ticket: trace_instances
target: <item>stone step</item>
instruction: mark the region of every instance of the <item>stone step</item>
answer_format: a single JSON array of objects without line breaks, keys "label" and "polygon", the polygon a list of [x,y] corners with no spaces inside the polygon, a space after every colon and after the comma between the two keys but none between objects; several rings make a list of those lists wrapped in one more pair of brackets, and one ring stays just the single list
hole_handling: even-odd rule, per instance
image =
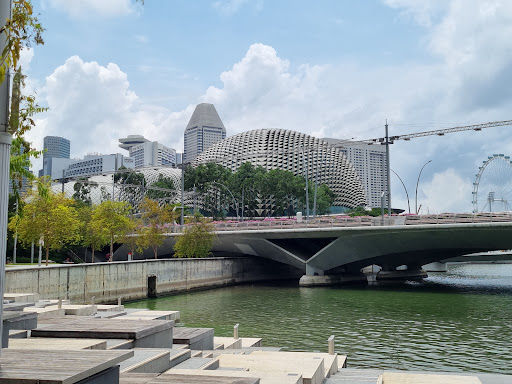
[{"label": "stone step", "polygon": [[20,339],[27,338],[28,336],[28,331],[26,330],[18,330],[10,329],[9,332],[9,338],[12,339],[17,338],[15,339]]},{"label": "stone step", "polygon": [[345,368],[340,370],[325,381],[325,384],[376,384],[380,376],[383,372],[382,370],[370,369],[365,369]]},{"label": "stone step", "polygon": [[[97,312],[96,307],[95,305],[78,305],[64,304],[60,307],[65,310],[65,315],[82,316],[90,316]],[[48,309],[58,309],[58,305],[54,305],[46,307]]]},{"label": "stone step", "polygon": [[186,360],[171,369],[176,369],[185,370],[183,369],[192,370],[213,370],[219,367],[218,359],[214,358],[192,357],[190,359]]},{"label": "stone step", "polygon": [[98,305],[97,306],[97,311],[100,312],[124,312],[124,305],[108,305],[100,304]]},{"label": "stone step", "polygon": [[159,376],[159,374],[153,373],[133,373],[127,372],[129,373],[120,373],[119,378],[119,384],[146,384],[148,383],[155,378]]},{"label": "stone step", "polygon": [[173,344],[188,344],[188,349],[197,350],[213,350],[214,344],[214,328],[200,328],[178,327],[174,327],[173,332]]},{"label": "stone step", "polygon": [[[336,354],[332,355],[325,353],[298,352],[288,352],[258,351],[254,351],[250,356],[260,356],[258,355],[269,356],[279,358],[296,358],[309,357],[313,359],[324,359],[324,375],[326,378],[338,372],[338,357]],[[345,360],[345,356],[340,356],[340,360],[341,359]]]},{"label": "stone step", "polygon": [[39,299],[39,294],[35,293],[4,293],[3,299],[8,301],[16,303],[28,302],[33,303],[37,302]]},{"label": "stone step", "polygon": [[55,317],[61,317],[65,315],[65,310],[56,308],[55,309],[51,308],[50,308],[27,307],[23,309],[23,312],[32,313],[36,313],[38,318],[38,320],[42,318]]},{"label": "stone step", "polygon": [[295,355],[254,355],[254,352],[249,355],[239,355],[223,354],[218,357],[220,367],[246,368],[251,371],[255,370],[264,372],[275,373],[297,374],[302,376],[304,384],[322,384],[325,378],[324,358]]},{"label": "stone step", "polygon": [[216,377],[230,377],[237,380],[241,378],[253,378],[260,379],[259,384],[303,384],[303,380],[301,374],[293,374],[270,372],[266,372],[255,370],[248,371],[232,370],[199,370],[177,369],[174,368],[164,373],[159,377],[163,380],[160,382],[165,383],[164,379],[169,375],[189,375],[195,378],[194,383],[216,383],[212,380]]},{"label": "stone step", "polygon": [[33,337],[26,338],[12,339],[9,342],[9,349],[45,350],[79,350],[86,349],[105,350],[107,345],[107,341],[102,339],[87,339],[65,338],[55,338]]},{"label": "stone step", "polygon": [[238,349],[242,348],[242,339],[239,338],[237,339],[230,337],[214,337],[214,344],[219,344],[223,346],[222,348],[217,348],[220,349]]},{"label": "stone step", "polygon": [[253,338],[243,337],[239,339],[243,340],[242,341],[242,348],[257,347],[261,347],[262,345],[262,338]]},{"label": "stone step", "polygon": [[481,384],[481,381],[475,376],[442,375],[436,374],[416,374],[405,372],[384,372],[382,376],[382,384]]},{"label": "stone step", "polygon": [[219,376],[211,376],[207,377],[190,373],[186,374],[182,374],[170,373],[171,374],[162,375],[152,380],[147,384],[198,384],[202,383],[209,384],[259,384],[260,382],[259,378],[249,377],[241,377]]},{"label": "stone step", "polygon": [[131,350],[134,352],[134,356],[120,363],[120,372],[124,373],[128,372],[135,373],[161,373],[168,370],[170,367],[170,351],[156,348],[135,348]]},{"label": "stone step", "polygon": [[127,316],[145,318],[143,317],[148,317],[157,320],[173,320],[178,323],[180,319],[180,311],[166,311],[146,310],[138,311],[134,311],[136,312],[131,311],[127,313]]},{"label": "stone step", "polygon": [[109,350],[128,349],[132,349],[134,346],[134,340],[132,339],[107,339],[107,349]]}]

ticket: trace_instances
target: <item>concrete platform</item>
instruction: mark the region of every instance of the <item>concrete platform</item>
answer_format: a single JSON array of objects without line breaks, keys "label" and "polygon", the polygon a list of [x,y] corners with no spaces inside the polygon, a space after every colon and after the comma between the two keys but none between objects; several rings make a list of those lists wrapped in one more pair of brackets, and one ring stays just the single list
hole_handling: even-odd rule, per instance
[{"label": "concrete platform", "polygon": [[[266,356],[275,357],[281,359],[291,359],[308,357],[312,359],[323,359],[325,368],[324,375],[326,378],[338,372],[338,368],[339,364],[337,355],[331,355],[327,353],[296,352],[283,352],[261,351],[255,351],[251,353],[251,356]],[[341,360],[345,360],[347,356],[341,356]]]},{"label": "concrete platform", "polygon": [[174,328],[173,342],[176,344],[188,344],[188,349],[197,350],[213,350],[214,344],[213,340],[214,336],[214,328],[197,328],[179,327]]},{"label": "concrete platform", "polygon": [[0,383],[17,384],[37,384],[42,383],[61,384],[88,383],[92,384],[103,383],[115,383],[119,376],[117,364],[133,355],[133,351],[111,351],[85,350],[75,351],[71,350],[65,351],[39,350],[17,350],[3,349],[0,358]]},{"label": "concrete platform", "polygon": [[4,293],[4,297],[3,295],[4,300],[5,300],[17,303],[34,303],[38,301],[39,299],[39,294],[37,293]]},{"label": "concrete platform", "polygon": [[401,373],[393,372],[384,372],[382,376],[382,384],[481,384],[481,381],[477,377],[473,376],[440,375],[438,374],[414,374],[405,372]]},{"label": "concrete platform", "polygon": [[243,337],[239,339],[243,340],[242,341],[242,348],[257,347],[261,347],[262,345],[262,338],[257,338]]},{"label": "concrete platform", "polygon": [[35,328],[37,325],[37,316],[35,313],[31,313],[20,311],[6,311],[2,313],[2,325],[3,323],[0,347],[7,348],[9,343],[10,337],[9,335],[11,330],[27,330]]},{"label": "concrete platform", "polygon": [[24,349],[57,350],[80,350],[84,349],[105,350],[107,345],[106,339],[87,339],[65,338],[49,338],[29,337],[31,338],[17,339],[11,339],[9,343],[9,349]]},{"label": "concrete platform", "polygon": [[121,372],[119,376],[119,384],[147,384],[153,379],[159,376],[159,374],[151,373],[123,373]]},{"label": "concrete platform", "polygon": [[[65,315],[82,316],[90,316],[94,314],[97,310],[95,305],[79,305],[63,304],[61,308],[65,310]],[[46,307],[48,309],[58,309],[58,305],[54,305]]]},{"label": "concrete platform", "polygon": [[190,374],[185,374],[169,373],[171,374],[162,375],[154,379],[146,384],[197,384],[201,383],[208,384],[260,384],[261,382],[258,378],[250,377],[238,377],[236,376],[232,377],[224,375],[222,376],[209,376],[207,379],[205,376]]},{"label": "concrete platform", "polygon": [[219,368],[219,364],[218,359],[214,358],[196,357],[192,357],[176,365],[173,369],[201,370],[214,370]]},{"label": "concrete platform", "polygon": [[302,384],[303,380],[301,374],[288,374],[284,373],[266,372],[255,370],[248,371],[210,370],[199,370],[175,369],[173,368],[160,376],[162,379],[170,375],[189,375],[196,378],[194,383],[199,383],[203,382],[208,383],[214,383],[214,381],[206,381],[211,380],[216,377],[230,377],[235,379],[242,378],[258,378],[260,384]]},{"label": "concrete platform", "polygon": [[291,356],[283,357],[259,355],[232,355],[227,354],[218,356],[220,367],[246,368],[251,371],[254,370],[272,373],[281,373],[302,375],[304,384],[322,384],[325,378],[324,372],[325,372],[324,360],[321,358],[299,357]]},{"label": "concrete platform", "polygon": [[120,372],[123,373],[129,372],[136,373],[162,373],[170,368],[170,354],[168,350],[164,350],[153,348],[146,348],[144,349],[136,348],[131,350],[134,352],[134,356],[120,363]]},{"label": "concrete platform", "polygon": [[178,311],[163,311],[149,310],[145,310],[143,311],[130,312],[126,315],[132,317],[134,316],[143,318],[146,317],[153,317],[154,319],[161,320],[173,320],[177,322],[180,320],[180,312]]},{"label": "concrete platform", "polygon": [[[219,349],[241,349],[242,347],[242,341],[240,338],[236,339],[231,337],[214,337],[214,344],[221,344],[223,347]],[[219,348],[214,348],[217,349]]]},{"label": "concrete platform", "polygon": [[38,319],[48,317],[53,317],[64,316],[65,314],[65,310],[63,309],[58,309],[57,307],[53,308],[49,308],[41,307],[43,308],[33,307],[27,307],[23,309],[23,311],[29,313],[36,313],[38,318]]},{"label": "concrete platform", "polygon": [[120,312],[124,311],[124,305],[106,305],[98,304],[100,305],[96,305],[97,309],[97,311],[102,312]]},{"label": "concrete platform", "polygon": [[173,338],[173,321],[151,320],[129,321],[121,321],[117,319],[105,319],[90,317],[80,317],[79,320],[49,325],[43,325],[31,331],[33,337],[82,338],[107,339],[134,339],[133,345],[137,348],[172,348]]},{"label": "concrete platform", "polygon": [[9,330],[9,339],[20,339],[27,338],[28,336],[28,330]]},{"label": "concrete platform", "polygon": [[132,339],[107,339],[107,350],[126,349],[132,349],[134,346],[134,340]]}]

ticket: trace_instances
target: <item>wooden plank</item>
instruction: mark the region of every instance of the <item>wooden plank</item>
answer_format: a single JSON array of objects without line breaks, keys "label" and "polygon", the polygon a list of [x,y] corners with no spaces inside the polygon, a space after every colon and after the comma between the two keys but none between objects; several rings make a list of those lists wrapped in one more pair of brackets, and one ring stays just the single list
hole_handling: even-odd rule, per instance
[{"label": "wooden plank", "polygon": [[213,336],[214,332],[214,328],[195,328],[179,327],[175,327],[173,331],[173,343],[178,344],[191,344],[206,337]]},{"label": "wooden plank", "polygon": [[152,379],[156,378],[160,374],[152,373],[120,373],[120,377],[119,384],[145,384],[149,383]]},{"label": "wooden plank", "polygon": [[3,349],[0,358],[0,383],[5,384],[72,384],[112,367],[133,356],[133,351],[70,350],[66,351],[40,350],[17,350]]},{"label": "wooden plank", "polygon": [[86,319],[59,324],[45,325],[32,330],[33,337],[55,337],[78,338],[93,338],[108,339],[112,338],[121,339],[140,339],[146,336],[170,329],[174,326],[174,321],[168,320],[151,320],[129,321],[122,321],[117,319],[87,318]]},{"label": "wooden plank", "polygon": [[28,349],[61,350],[61,351],[68,350],[95,349],[106,350],[107,341],[103,339],[86,339],[54,338],[45,338],[29,337],[31,338],[10,339],[8,349]]}]

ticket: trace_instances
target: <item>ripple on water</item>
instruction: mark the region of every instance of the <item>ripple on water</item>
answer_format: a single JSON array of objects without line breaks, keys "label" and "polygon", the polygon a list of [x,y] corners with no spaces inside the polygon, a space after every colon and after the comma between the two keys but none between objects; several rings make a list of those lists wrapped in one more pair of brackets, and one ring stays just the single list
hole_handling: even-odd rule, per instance
[{"label": "ripple on water", "polygon": [[260,285],[231,287],[129,303],[128,307],[140,307],[163,310],[181,310],[181,319],[185,326],[214,327],[217,336],[232,335],[233,325],[240,322],[240,336],[262,336],[266,346],[282,346],[285,350],[326,351],[328,336],[335,335],[337,353],[349,355],[349,365],[368,368],[384,368],[420,370],[471,371],[512,374],[512,366],[509,361],[512,332],[512,265],[462,265],[451,267],[447,273],[434,273],[423,283],[388,285],[383,287],[331,288],[302,288],[286,285]]}]

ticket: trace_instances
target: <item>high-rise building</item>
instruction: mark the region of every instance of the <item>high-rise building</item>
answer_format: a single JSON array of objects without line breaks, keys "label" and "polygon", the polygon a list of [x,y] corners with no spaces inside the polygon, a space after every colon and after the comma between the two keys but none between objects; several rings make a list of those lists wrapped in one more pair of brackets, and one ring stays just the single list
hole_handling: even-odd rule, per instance
[{"label": "high-rise building", "polygon": [[70,141],[62,137],[54,136],[46,136],[44,138],[43,149],[44,147],[43,160],[43,166],[42,173],[40,170],[40,176],[50,175],[52,166],[53,159],[70,159]]},{"label": "high-rise building", "polygon": [[381,207],[381,197],[383,191],[385,195],[384,205],[387,206],[387,182],[386,155],[385,146],[381,145],[370,145],[363,143],[352,141],[333,139],[323,139],[338,148],[343,153],[353,166],[361,179],[367,200],[368,206],[373,208],[377,208]]},{"label": "high-rise building", "polygon": [[176,166],[176,150],[163,145],[155,141],[151,141],[139,135],[129,135],[128,137],[119,139],[119,147],[128,150],[131,158],[133,158],[135,168],[139,168],[147,166]]},{"label": "high-rise building", "polygon": [[226,130],[213,104],[202,103],[197,105],[187,126],[184,133],[184,150],[183,163],[191,163],[199,154],[216,143],[226,138]]}]

